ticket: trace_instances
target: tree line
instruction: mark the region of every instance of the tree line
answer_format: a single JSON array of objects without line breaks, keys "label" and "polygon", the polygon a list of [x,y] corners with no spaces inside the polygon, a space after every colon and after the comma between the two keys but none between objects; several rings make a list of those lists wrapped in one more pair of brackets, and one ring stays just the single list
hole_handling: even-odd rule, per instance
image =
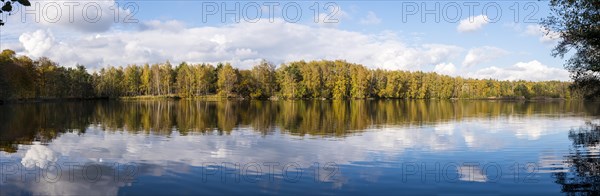
[{"label": "tree line", "polygon": [[282,64],[278,67],[264,60],[249,70],[237,69],[228,63],[208,64],[189,64],[184,62],[174,67],[171,63],[118,66],[111,66],[92,73],[88,72],[84,66],[79,65],[74,68],[65,68],[45,57],[34,60],[26,56],[16,56],[15,51],[5,50],[0,53],[0,99],[6,100],[15,99],[89,98],[104,97],[155,96],[170,96],[186,98],[190,97],[209,96],[261,99],[277,98],[286,99],[364,99],[368,98],[435,99],[520,98],[531,98],[546,97],[570,99],[580,97],[578,91],[571,89],[571,82],[551,81],[536,82],[526,81],[503,81],[492,79],[474,79],[458,77],[452,77],[431,72],[422,72],[396,71],[377,69],[369,69],[362,65],[339,60],[333,61],[299,61]]}]

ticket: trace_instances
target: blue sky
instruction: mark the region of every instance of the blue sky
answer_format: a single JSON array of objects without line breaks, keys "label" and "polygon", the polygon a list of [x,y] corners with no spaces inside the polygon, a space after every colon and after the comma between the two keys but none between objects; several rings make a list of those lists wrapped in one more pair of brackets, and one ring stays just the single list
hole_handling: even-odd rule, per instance
[{"label": "blue sky", "polygon": [[[373,68],[432,71],[455,76],[509,80],[569,80],[568,73],[562,67],[564,60],[549,55],[557,40],[557,33],[540,28],[537,22],[549,14],[548,2],[544,1],[302,1],[199,1],[192,0],[166,1],[41,1],[31,0],[33,4],[40,3],[40,8],[28,11],[41,14],[41,22],[34,21],[36,15],[17,12],[7,18],[7,25],[0,30],[0,49],[10,48],[21,54],[36,57],[47,56],[66,66],[82,64],[92,70],[111,65],[171,62],[211,62],[228,61],[241,68],[249,68],[264,58],[276,64],[297,60],[344,59]],[[66,2],[75,4],[73,21],[69,20]],[[223,14],[227,8],[239,14]],[[116,20],[114,6],[118,4],[118,14]],[[95,19],[96,11],[103,14]],[[82,14],[87,9],[87,17]],[[98,6],[89,6],[90,2]],[[59,5],[60,9],[51,6]],[[319,11],[315,18],[317,7]]]}]

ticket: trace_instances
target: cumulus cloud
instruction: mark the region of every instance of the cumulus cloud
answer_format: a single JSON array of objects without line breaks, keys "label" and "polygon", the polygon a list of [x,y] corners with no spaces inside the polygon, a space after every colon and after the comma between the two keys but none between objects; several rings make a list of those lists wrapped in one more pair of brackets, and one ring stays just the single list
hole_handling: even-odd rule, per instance
[{"label": "cumulus cloud", "polygon": [[556,68],[545,65],[540,62],[536,60],[526,62],[519,62],[509,67],[498,67],[494,66],[482,69],[468,74],[469,77],[480,78],[484,79],[486,78],[490,78],[502,80],[517,80],[524,79],[534,81],[558,80],[565,81],[569,80],[569,74],[567,70],[560,68]]},{"label": "cumulus cloud", "polygon": [[35,56],[41,56],[47,53],[52,47],[55,44],[54,37],[50,32],[42,30],[37,31],[23,34],[19,37],[19,41],[21,42],[23,47],[30,55]]},{"label": "cumulus cloud", "polygon": [[456,66],[452,63],[439,63],[441,64],[437,64],[434,69],[434,72],[441,74],[453,76],[456,74]]},{"label": "cumulus cloud", "polygon": [[93,71],[108,65],[119,66],[130,64],[159,63],[169,60],[175,64],[184,61],[192,63],[205,62],[213,63],[220,62],[230,62],[237,67],[246,69],[266,58],[276,64],[299,60],[341,59],[362,64],[370,68],[378,68],[394,70],[432,70],[441,74],[481,78],[541,80],[568,80],[568,72],[560,68],[555,68],[544,65],[537,61],[522,62],[506,67],[490,67],[479,70],[457,72],[456,62],[462,60],[462,65],[469,66],[490,61],[508,53],[502,49],[486,46],[469,50],[463,60],[460,56],[465,49],[454,45],[429,43],[425,44],[406,44],[395,32],[365,33],[334,28],[327,28],[317,25],[288,23],[281,19],[276,19],[272,23],[266,20],[262,20],[256,23],[238,23],[219,26],[189,27],[184,23],[174,20],[167,21],[153,20],[140,23],[137,28],[126,30],[112,30],[95,34],[77,34],[72,36],[56,29],[39,29],[20,34],[15,42],[3,42],[3,47],[11,46],[10,49],[16,49],[19,54],[35,57],[47,56],[65,66],[73,66],[81,63]]},{"label": "cumulus cloud", "polygon": [[480,29],[485,25],[489,23],[489,21],[486,15],[477,15],[479,16],[469,17],[460,21],[459,25],[457,27],[457,31],[462,32],[472,32]]},{"label": "cumulus cloud", "polygon": [[463,65],[468,67],[469,66],[476,65],[481,63],[488,62],[497,58],[508,54],[508,52],[502,49],[490,46],[484,46],[482,47],[474,48],[469,50],[462,63]]},{"label": "cumulus cloud", "polygon": [[539,41],[543,43],[552,43],[559,39],[560,37],[560,33],[553,31],[552,31],[541,26],[542,25],[529,25],[525,28],[524,32],[526,35],[537,36],[539,37]]},{"label": "cumulus cloud", "polygon": [[[452,45],[438,44],[406,45],[393,33],[368,34],[357,32],[292,23],[288,23],[281,19],[276,19],[273,23],[266,21],[251,23],[244,22],[216,27],[188,27],[176,21],[151,21],[142,23],[137,31],[111,31],[96,35],[85,35],[60,40],[54,37],[51,31],[40,30],[25,33],[18,39],[25,49],[22,53],[36,57],[47,56],[68,67],[78,63],[94,68],[110,65],[120,65],[164,62],[169,59],[173,62],[217,62],[226,61],[243,68],[247,68],[264,58],[277,63],[299,60],[332,59],[345,59],[349,61],[363,64],[372,68],[419,70],[426,66],[431,66],[452,60],[462,52],[462,48]],[[39,44],[50,45],[51,48],[38,46]]]},{"label": "cumulus cloud", "polygon": [[90,64],[99,63],[106,57],[98,56],[98,53],[94,54],[93,52],[99,50],[111,50],[108,48],[102,48],[106,46],[112,46],[101,42],[97,42],[91,43],[89,38],[79,39],[77,43],[71,43],[78,46],[73,48],[73,45],[66,43],[57,41],[53,33],[49,30],[40,30],[24,33],[19,37],[19,41],[23,47],[24,54],[36,58],[44,56],[56,60],[63,65],[68,66],[72,66],[86,62]]},{"label": "cumulus cloud", "polygon": [[370,11],[369,10],[366,17],[361,19],[359,22],[362,24],[369,25],[380,24],[382,20],[379,18],[377,16],[374,12]]}]

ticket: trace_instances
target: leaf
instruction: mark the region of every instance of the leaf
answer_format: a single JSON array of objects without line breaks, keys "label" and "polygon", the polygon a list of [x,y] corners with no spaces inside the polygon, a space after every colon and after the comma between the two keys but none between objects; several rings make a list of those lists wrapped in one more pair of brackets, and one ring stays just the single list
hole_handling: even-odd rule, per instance
[{"label": "leaf", "polygon": [[6,2],[4,6],[2,6],[1,10],[3,11],[10,12],[12,9],[12,7],[10,2]]},{"label": "leaf", "polygon": [[18,2],[24,6],[31,6],[31,2],[30,4],[29,0],[17,0]]}]

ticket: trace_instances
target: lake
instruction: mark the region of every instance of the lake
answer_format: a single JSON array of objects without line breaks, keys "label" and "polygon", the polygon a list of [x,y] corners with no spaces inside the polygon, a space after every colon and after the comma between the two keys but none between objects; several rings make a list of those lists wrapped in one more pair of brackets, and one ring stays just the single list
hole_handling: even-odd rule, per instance
[{"label": "lake", "polygon": [[597,194],[600,189],[600,104],[572,101],[544,102],[413,100],[297,101],[239,101],[156,100],[152,101],[93,101],[0,105],[0,195],[28,195],[32,194],[55,195],[208,194],[212,195],[307,194],[339,195],[356,194],[517,194],[521,195]]}]

